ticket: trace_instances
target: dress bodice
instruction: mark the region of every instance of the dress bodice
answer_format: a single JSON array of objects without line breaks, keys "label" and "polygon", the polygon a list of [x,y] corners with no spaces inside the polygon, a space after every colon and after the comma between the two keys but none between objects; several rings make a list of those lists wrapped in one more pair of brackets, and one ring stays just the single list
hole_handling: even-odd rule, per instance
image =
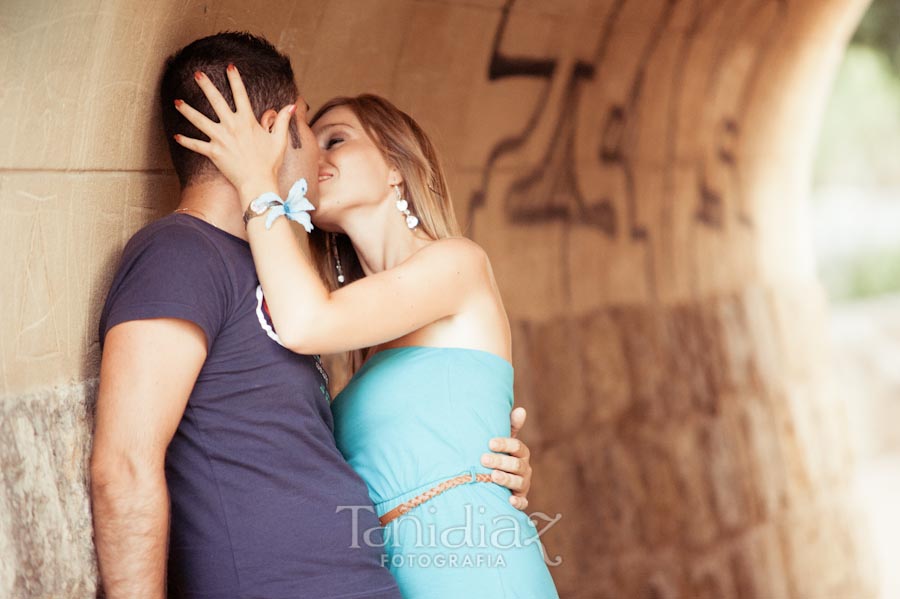
[{"label": "dress bodice", "polygon": [[471,349],[415,346],[385,349],[372,356],[353,377],[347,386],[332,403],[337,444],[346,459],[368,485],[371,499],[377,506],[418,488],[449,478],[465,471],[490,473],[480,463],[480,456],[487,451],[489,438],[508,436],[510,432],[509,413],[513,404],[513,367],[508,361],[492,353]]}]

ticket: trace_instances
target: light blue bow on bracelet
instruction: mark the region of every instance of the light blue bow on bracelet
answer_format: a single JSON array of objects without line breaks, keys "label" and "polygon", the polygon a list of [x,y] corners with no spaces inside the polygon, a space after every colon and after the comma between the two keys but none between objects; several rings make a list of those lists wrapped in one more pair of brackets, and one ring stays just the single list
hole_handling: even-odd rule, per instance
[{"label": "light blue bow on bracelet", "polygon": [[266,223],[266,229],[269,230],[276,219],[283,215],[288,219],[298,223],[309,233],[314,229],[309,212],[316,209],[306,197],[308,186],[307,182],[305,178],[300,178],[291,188],[287,197],[287,201],[278,204],[269,208]]}]

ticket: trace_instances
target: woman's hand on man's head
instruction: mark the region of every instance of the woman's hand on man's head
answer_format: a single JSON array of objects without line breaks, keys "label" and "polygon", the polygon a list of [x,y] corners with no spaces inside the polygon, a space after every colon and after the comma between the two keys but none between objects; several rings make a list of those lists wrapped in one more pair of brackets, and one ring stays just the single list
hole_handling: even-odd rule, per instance
[{"label": "woman's hand on man's head", "polygon": [[[253,199],[266,192],[279,193],[278,182],[288,143],[290,122],[298,107],[297,103],[287,105],[277,112],[273,109],[267,110],[258,121],[239,73],[234,65],[228,65],[227,74],[236,108],[233,112],[221,93],[205,74],[197,71],[195,79],[218,117],[217,123],[181,100],[175,100],[176,109],[209,138],[208,142],[180,135],[174,136],[177,143],[208,158],[239,192],[244,210]],[[303,117],[296,120],[298,128],[309,129],[305,122],[306,104],[301,99],[298,109]],[[318,149],[315,143],[304,144],[302,151],[318,153]],[[305,137],[301,131],[301,138],[314,139],[310,131]]]}]

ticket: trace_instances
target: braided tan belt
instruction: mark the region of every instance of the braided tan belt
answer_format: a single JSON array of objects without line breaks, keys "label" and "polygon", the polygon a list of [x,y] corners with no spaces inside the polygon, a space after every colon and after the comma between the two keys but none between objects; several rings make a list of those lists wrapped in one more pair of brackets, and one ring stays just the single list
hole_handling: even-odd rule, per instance
[{"label": "braided tan belt", "polygon": [[463,474],[458,476],[448,479],[434,487],[415,497],[399,505],[386,513],[379,518],[381,525],[385,526],[393,520],[405,514],[414,508],[431,499],[449,489],[457,486],[471,482],[483,482],[488,483],[493,482],[490,474],[476,474],[473,481],[473,474]]}]

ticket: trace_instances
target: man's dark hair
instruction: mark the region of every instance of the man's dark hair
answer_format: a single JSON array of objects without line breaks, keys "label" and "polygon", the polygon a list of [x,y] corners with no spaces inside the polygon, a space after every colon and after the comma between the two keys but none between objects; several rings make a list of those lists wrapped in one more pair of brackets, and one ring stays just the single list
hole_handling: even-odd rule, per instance
[{"label": "man's dark hair", "polygon": [[[174,139],[175,134],[205,140],[209,139],[175,109],[174,100],[181,99],[216,122],[218,118],[194,78],[195,71],[202,71],[220,91],[234,111],[234,102],[226,74],[227,65],[232,64],[238,67],[257,120],[269,109],[279,110],[297,100],[298,92],[289,58],[264,39],[245,32],[222,32],[193,42],[168,58],[161,81],[160,96],[163,123],[173,163],[183,188],[201,176],[217,171],[210,160],[179,145]],[[290,130],[293,147],[300,147],[300,137],[292,120]]]}]

